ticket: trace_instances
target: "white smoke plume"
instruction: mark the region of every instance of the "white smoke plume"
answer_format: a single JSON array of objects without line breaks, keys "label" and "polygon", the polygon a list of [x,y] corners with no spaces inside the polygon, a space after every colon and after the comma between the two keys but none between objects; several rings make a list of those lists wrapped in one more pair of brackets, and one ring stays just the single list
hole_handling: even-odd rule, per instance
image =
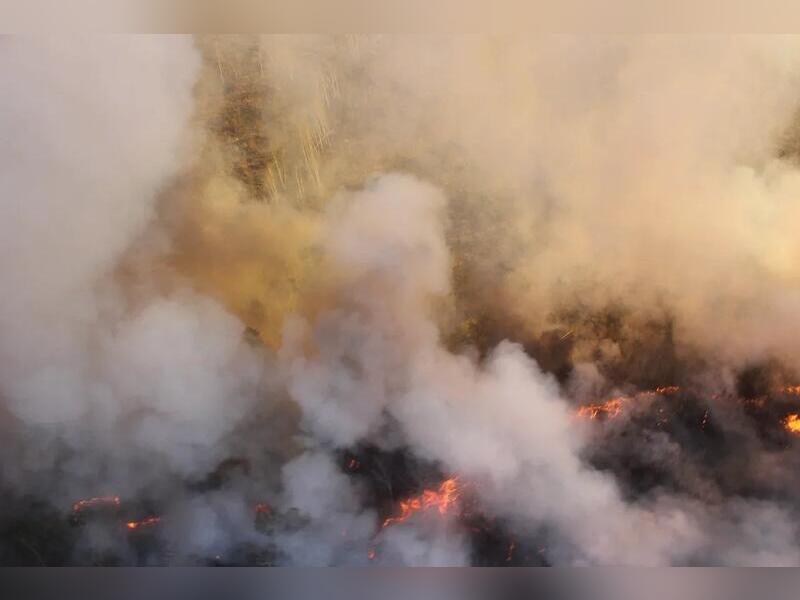
[{"label": "white smoke plume", "polygon": [[29,489],[33,481],[57,503],[100,492],[127,493],[158,473],[202,474],[219,461],[220,450],[215,445],[252,398],[261,370],[257,357],[242,343],[240,323],[212,301],[186,292],[169,297],[152,296],[138,304],[126,299],[114,275],[125,250],[153,223],[158,192],[187,158],[186,128],[193,105],[192,88],[200,62],[190,37],[84,37],[76,39],[5,38],[0,41],[3,85],[2,122],[0,272],[5,287],[0,304],[0,386],[4,408],[4,474],[7,479]]}]

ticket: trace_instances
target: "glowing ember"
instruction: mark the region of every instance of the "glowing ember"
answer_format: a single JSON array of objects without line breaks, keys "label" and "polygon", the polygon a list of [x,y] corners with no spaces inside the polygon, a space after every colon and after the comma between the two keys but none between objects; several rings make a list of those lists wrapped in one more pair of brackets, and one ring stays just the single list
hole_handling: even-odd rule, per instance
[{"label": "glowing ember", "polygon": [[271,507],[266,503],[257,503],[254,508],[256,515],[268,515],[272,513]]},{"label": "glowing ember", "polygon": [[370,548],[368,552],[368,559],[370,560],[374,560],[376,557],[376,551],[374,548]]},{"label": "glowing ember", "polygon": [[655,394],[664,395],[671,395],[676,393],[680,391],[680,386],[666,386],[664,387],[659,387],[654,390]]},{"label": "glowing ember", "polygon": [[156,516],[151,516],[139,521],[129,521],[126,525],[129,530],[139,530],[139,529],[151,527],[157,524],[161,521],[161,518]]},{"label": "glowing ember", "polygon": [[796,413],[792,413],[787,416],[783,421],[785,429],[789,432],[795,435],[800,435],[800,416]]},{"label": "glowing ember", "polygon": [[796,386],[787,386],[782,388],[781,391],[782,393],[794,395],[800,395],[800,385]]},{"label": "glowing ember", "polygon": [[679,392],[681,388],[678,386],[664,386],[662,387],[658,387],[654,389],[640,392],[638,395],[643,396],[658,396],[656,395],[667,396],[672,395]]},{"label": "glowing ember", "polygon": [[768,398],[761,396],[763,397],[741,399],[740,402],[746,407],[758,409],[763,408],[766,404]]},{"label": "glowing ember", "polygon": [[618,416],[623,408],[624,398],[613,398],[603,403],[587,405],[580,408],[577,412],[578,417],[593,419],[603,416],[608,418],[612,418]]},{"label": "glowing ember", "polygon": [[351,471],[355,471],[359,469],[360,465],[359,461],[355,458],[351,458],[348,462],[347,465],[347,469]]},{"label": "glowing ember", "polygon": [[99,497],[95,497],[84,499],[77,501],[71,506],[74,513],[79,513],[85,510],[102,506],[120,506],[120,498],[117,496],[103,496]]},{"label": "glowing ember", "polygon": [[506,562],[510,562],[512,560],[515,548],[515,542],[512,540],[509,544],[506,557]]},{"label": "glowing ember", "polygon": [[456,506],[460,495],[459,485],[456,477],[443,481],[438,490],[425,490],[419,495],[400,502],[399,507],[399,515],[387,518],[382,524],[382,528],[405,521],[416,513],[423,512],[435,509],[443,516]]}]

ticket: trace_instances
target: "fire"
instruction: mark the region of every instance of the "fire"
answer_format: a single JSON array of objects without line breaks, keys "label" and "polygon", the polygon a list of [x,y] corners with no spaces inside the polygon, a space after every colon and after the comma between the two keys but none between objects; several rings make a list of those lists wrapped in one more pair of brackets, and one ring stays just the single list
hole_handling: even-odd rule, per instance
[{"label": "fire", "polygon": [[797,386],[787,386],[783,387],[780,391],[783,393],[793,395],[800,395],[800,385],[795,385]]},{"label": "fire", "polygon": [[795,435],[800,435],[800,416],[796,413],[792,413],[787,416],[783,421],[785,429],[789,432]]},{"label": "fire", "polygon": [[680,386],[665,386],[663,387],[659,387],[652,391],[658,395],[671,395],[676,393],[680,391]]},{"label": "fire", "polygon": [[459,483],[455,477],[444,481],[437,490],[424,490],[421,494],[400,502],[398,515],[385,519],[382,528],[405,521],[415,514],[435,509],[443,516],[456,507],[461,493]]},{"label": "fire", "polygon": [[[578,409],[576,415],[581,418],[596,419],[600,417],[609,418],[617,417],[622,411],[627,397],[615,397],[604,402],[585,405]],[[682,389],[678,386],[664,386],[641,392],[635,395],[648,397],[657,395],[664,396],[672,395],[677,393]]]},{"label": "fire", "polygon": [[119,496],[101,496],[78,500],[72,506],[73,513],[79,513],[87,509],[103,506],[119,506],[121,502]]},{"label": "fire", "polygon": [[129,530],[136,530],[153,526],[157,524],[161,521],[161,518],[156,516],[152,516],[138,521],[129,521],[126,525]]},{"label": "fire", "polygon": [[260,515],[269,515],[273,512],[269,504],[262,502],[255,504],[254,510],[257,516]]},{"label": "fire", "polygon": [[597,404],[592,404],[584,406],[578,409],[576,416],[591,419],[595,419],[602,415],[608,418],[612,418],[618,416],[622,410],[624,402],[624,398],[613,398],[605,402]]}]

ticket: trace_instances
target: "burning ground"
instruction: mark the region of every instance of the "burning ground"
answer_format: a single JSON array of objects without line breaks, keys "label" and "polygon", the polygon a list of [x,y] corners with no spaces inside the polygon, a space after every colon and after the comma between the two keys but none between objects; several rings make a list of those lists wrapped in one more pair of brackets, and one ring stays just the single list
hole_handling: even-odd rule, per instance
[{"label": "burning ground", "polygon": [[7,142],[0,154],[0,429],[0,560],[5,564],[442,565],[682,564],[769,565],[800,563],[800,321],[797,284],[798,112],[800,108],[800,42],[790,37],[533,38],[210,36],[0,40],[0,76],[9,92],[0,99],[0,130]]}]

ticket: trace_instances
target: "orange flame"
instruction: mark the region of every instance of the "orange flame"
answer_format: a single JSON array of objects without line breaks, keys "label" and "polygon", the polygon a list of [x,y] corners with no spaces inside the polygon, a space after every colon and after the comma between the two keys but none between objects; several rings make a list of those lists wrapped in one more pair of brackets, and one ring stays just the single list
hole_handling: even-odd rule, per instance
[{"label": "orange flame", "polygon": [[400,502],[398,515],[385,519],[382,528],[405,521],[415,514],[421,512],[436,509],[442,517],[457,506],[461,491],[456,477],[444,481],[437,490],[424,490],[421,494]]},{"label": "orange flame", "polygon": [[662,387],[659,387],[651,392],[660,395],[671,395],[676,393],[680,391],[680,386],[666,386]]},{"label": "orange flame", "polygon": [[624,398],[613,398],[605,402],[597,404],[591,404],[579,408],[576,416],[584,418],[595,419],[602,415],[608,418],[612,418],[618,416],[622,410],[624,402]]},{"label": "orange flame", "polygon": [[[611,418],[618,417],[622,410],[627,397],[615,397],[604,402],[585,405],[579,408],[575,414],[580,418],[587,418],[593,420],[600,417]],[[679,392],[681,388],[678,386],[665,386],[637,393],[637,396],[654,396],[658,395],[665,396],[671,395]]]},{"label": "orange flame", "polygon": [[785,429],[789,432],[795,435],[800,435],[800,416],[796,413],[792,413],[787,416],[783,421]]},{"label": "orange flame", "polygon": [[120,506],[120,500],[119,496],[103,496],[99,497],[95,497],[84,499],[77,501],[71,506],[74,513],[79,513],[87,509],[99,506]]},{"label": "orange flame", "polygon": [[161,521],[161,518],[156,516],[152,516],[138,521],[129,521],[126,525],[129,530],[136,530],[153,526],[157,524]]}]

